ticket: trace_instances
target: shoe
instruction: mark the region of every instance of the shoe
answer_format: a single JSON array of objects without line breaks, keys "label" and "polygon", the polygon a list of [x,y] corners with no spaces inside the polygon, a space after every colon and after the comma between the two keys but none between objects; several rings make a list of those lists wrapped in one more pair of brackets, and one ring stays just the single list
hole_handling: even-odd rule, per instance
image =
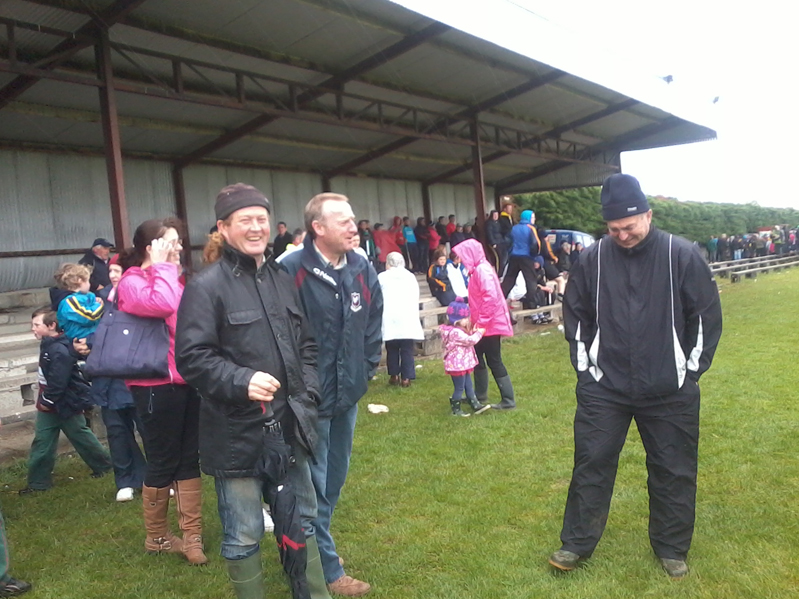
[{"label": "shoe", "polygon": [[470,414],[463,412],[461,408],[461,401],[451,398],[450,403],[453,416],[468,417],[470,416]]},{"label": "shoe", "polygon": [[119,489],[116,495],[116,502],[127,502],[133,500],[134,496],[134,489],[130,487],[126,487]]},{"label": "shoe", "polygon": [[269,512],[265,506],[262,510],[263,512],[264,528],[265,532],[274,532],[274,523]]},{"label": "shoe", "polygon": [[150,554],[171,553],[183,553],[182,539],[173,535],[169,529],[167,517],[169,500],[169,487],[157,488],[142,485],[142,497],[144,521],[146,533],[145,544],[145,551]]},{"label": "shoe", "polygon": [[549,564],[559,570],[566,572],[574,570],[578,566],[581,556],[573,552],[561,549],[552,554],[549,559]]},{"label": "shoe", "polygon": [[202,488],[201,479],[197,477],[192,479],[174,481],[175,493],[175,498],[179,519],[179,525],[183,533],[183,554],[192,565],[205,565],[209,562],[204,552],[202,533]]},{"label": "shoe", "polygon": [[371,590],[371,586],[367,583],[353,578],[347,575],[345,575],[328,585],[329,590],[334,593],[345,596],[353,597],[357,597],[365,595]]},{"label": "shoe", "polygon": [[8,576],[5,581],[0,581],[0,597],[12,597],[21,595],[31,590],[32,586],[30,583]]},{"label": "shoe", "polygon": [[401,383],[401,387],[406,388],[410,387],[411,385],[411,380],[409,379],[402,379],[400,385]]},{"label": "shoe", "polygon": [[396,386],[400,385],[400,377],[397,375],[391,375],[389,378],[389,385]]},{"label": "shoe", "polygon": [[101,471],[97,472],[97,471],[91,473],[89,477],[96,479],[104,477],[110,470],[103,470],[105,471]]},{"label": "shoe", "polygon": [[471,397],[466,400],[469,405],[473,411],[473,415],[478,415],[486,412],[490,410],[491,406],[487,404],[481,404],[476,397]]},{"label": "shoe", "polygon": [[228,575],[235,594],[237,598],[246,599],[263,599],[265,595],[265,584],[262,571],[261,554],[260,549],[253,554],[243,559],[235,560],[226,560]]},{"label": "shoe", "polygon": [[496,410],[511,410],[516,408],[514,390],[509,375],[495,379],[500,391],[501,402],[497,404],[492,404],[491,407]]},{"label": "shoe", "polygon": [[20,490],[19,490],[18,494],[21,496],[29,495],[44,492],[45,492],[49,489],[41,489],[35,488],[27,487]]},{"label": "shoe", "polygon": [[684,560],[661,558],[660,561],[663,568],[671,579],[680,579],[686,576],[689,572],[689,568]]}]

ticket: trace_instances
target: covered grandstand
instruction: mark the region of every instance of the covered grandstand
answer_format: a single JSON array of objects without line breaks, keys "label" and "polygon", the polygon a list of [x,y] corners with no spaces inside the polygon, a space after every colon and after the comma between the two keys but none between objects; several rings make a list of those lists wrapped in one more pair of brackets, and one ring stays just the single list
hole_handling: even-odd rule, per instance
[{"label": "covered grandstand", "polygon": [[646,99],[617,91],[518,49],[463,30],[442,16],[426,16],[389,0],[192,0],[5,0],[0,6],[0,196],[4,231],[0,239],[0,291],[47,286],[58,262],[77,258],[95,236],[112,236],[117,246],[128,245],[134,226],[146,218],[176,214],[189,224],[189,243],[200,245],[213,221],[213,197],[226,184],[242,180],[261,188],[273,202],[273,218],[298,227],[306,200],[323,189],[348,194],[357,217],[386,222],[396,215],[435,217],[454,212],[462,222],[476,217],[479,222],[502,194],[597,184],[620,167],[621,152],[712,139],[712,130]]}]

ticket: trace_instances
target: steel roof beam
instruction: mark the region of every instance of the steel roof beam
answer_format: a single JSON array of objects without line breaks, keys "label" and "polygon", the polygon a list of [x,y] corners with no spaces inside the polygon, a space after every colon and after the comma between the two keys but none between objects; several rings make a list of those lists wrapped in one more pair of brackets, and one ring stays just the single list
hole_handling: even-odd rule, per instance
[{"label": "steel roof beam", "polygon": [[[542,77],[534,78],[485,100],[456,114],[451,118],[449,122],[463,121],[475,117],[479,112],[487,110],[525,93],[549,83],[565,75],[563,71],[555,70]],[[367,152],[357,158],[340,165],[329,171],[328,176],[332,178],[340,175],[371,161],[391,153],[414,142],[417,138],[408,136]],[[443,126],[443,122],[439,121],[430,128],[434,130]]]},{"label": "steel roof beam", "polygon": [[[591,150],[606,152],[621,152],[625,150],[624,146],[630,143],[671,129],[683,123],[678,117],[671,116],[661,121],[658,121],[631,131],[613,139],[591,146]],[[508,193],[508,190],[530,180],[546,175],[569,166],[569,162],[561,161],[554,161],[527,172],[506,178],[496,182],[495,187],[499,193]]]},{"label": "steel roof beam", "polygon": [[[435,22],[425,28],[406,37],[385,49],[370,56],[340,73],[329,78],[318,87],[325,88],[339,88],[352,79],[389,61],[421,45],[436,36],[448,31],[450,27],[441,23]],[[222,148],[223,148],[277,119],[273,116],[265,114],[257,117],[188,154],[180,160],[175,163],[176,168],[183,168]],[[319,89],[306,91],[296,98],[297,107],[302,107],[329,92]]]},{"label": "steel roof beam", "polygon": [[[139,80],[115,78],[116,91],[158,98],[257,113],[277,118],[285,118],[349,128],[418,139],[423,139],[457,145],[471,146],[473,142],[459,130],[450,128],[451,124],[460,122],[447,115],[417,111],[422,118],[422,122],[403,120],[396,118],[380,117],[381,106],[394,109],[398,108],[411,115],[415,109],[394,103],[371,102],[371,114],[364,117],[364,111],[319,109],[300,111],[272,98],[267,101],[230,96],[216,90],[188,90],[186,85],[179,92],[172,86],[158,82],[156,86],[151,79]],[[568,161],[593,163],[589,160],[573,158],[585,148],[574,144],[567,144],[560,152],[531,150],[520,147],[528,134],[521,131],[490,125],[483,125],[494,130],[494,138],[486,136],[482,143],[487,148],[509,150],[516,154],[551,160],[558,158]],[[0,71],[21,75],[26,75],[74,84],[102,87],[103,83],[94,76],[86,76],[87,71],[44,70],[34,69],[21,62],[14,63],[0,59]],[[438,129],[431,128],[428,123],[445,123]],[[238,72],[230,70],[231,75]],[[335,93],[327,89],[326,93]],[[346,98],[352,95],[341,95]]]},{"label": "steel roof beam", "polygon": [[[605,108],[570,122],[556,127],[540,135],[540,139],[552,138],[556,138],[564,133],[632,107],[640,102],[633,99],[630,99],[611,105]],[[431,185],[445,181],[453,177],[467,172],[472,169],[471,163],[467,163],[444,172],[426,181],[427,185]],[[512,152],[499,151],[483,157],[483,164],[489,163],[507,156]]]},{"label": "steel roof beam", "polygon": [[[75,34],[75,38],[63,40],[49,54],[51,58],[42,68],[51,70],[63,63],[80,51],[91,46],[93,42],[83,38],[96,36],[102,28],[109,28],[138,7],[146,0],[117,0],[117,2],[101,12],[93,16],[91,21],[82,26]],[[38,82],[41,78],[21,75],[0,89],[0,111],[10,102],[16,99]]]}]

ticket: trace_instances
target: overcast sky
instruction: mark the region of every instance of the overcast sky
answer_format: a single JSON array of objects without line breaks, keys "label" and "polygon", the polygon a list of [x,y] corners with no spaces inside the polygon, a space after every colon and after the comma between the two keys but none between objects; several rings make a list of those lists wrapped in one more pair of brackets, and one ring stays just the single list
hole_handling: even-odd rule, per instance
[{"label": "overcast sky", "polygon": [[718,0],[673,0],[667,3],[644,0],[508,0],[531,11],[566,32],[575,34],[619,62],[634,78],[672,75],[674,79],[666,93],[679,93],[690,108],[719,133],[716,141],[622,154],[622,170],[639,178],[646,193],[693,201],[757,202],[764,206],[799,207],[799,187],[793,174],[799,170],[796,146],[799,135],[796,62],[799,57],[799,3],[771,0],[754,3],[734,3]]},{"label": "overcast sky", "polygon": [[[715,129],[719,135],[716,141],[622,154],[622,169],[639,178],[646,193],[693,201],[722,201],[799,208],[799,188],[793,175],[799,168],[796,148],[799,137],[796,63],[799,55],[799,3],[795,0],[760,0],[754,3],[723,0],[486,0],[393,0],[394,2],[535,59]],[[660,77],[669,75],[674,79],[668,86]]]}]

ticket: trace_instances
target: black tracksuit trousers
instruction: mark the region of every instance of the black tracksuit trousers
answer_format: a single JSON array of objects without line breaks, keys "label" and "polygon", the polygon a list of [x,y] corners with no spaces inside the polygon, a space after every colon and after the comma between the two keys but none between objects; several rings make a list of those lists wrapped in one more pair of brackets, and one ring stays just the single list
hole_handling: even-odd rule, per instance
[{"label": "black tracksuit trousers", "polygon": [[575,453],[573,474],[568,494],[561,537],[562,548],[584,557],[590,556],[598,543],[606,525],[620,453],[626,438],[631,419],[635,419],[646,453],[650,513],[649,524],[650,544],[659,558],[685,559],[690,547],[694,527],[695,515],[700,396],[698,384],[688,378],[678,393],[668,396],[633,399],[609,391],[594,381],[589,373],[581,373],[577,389],[577,406],[574,424]]}]

